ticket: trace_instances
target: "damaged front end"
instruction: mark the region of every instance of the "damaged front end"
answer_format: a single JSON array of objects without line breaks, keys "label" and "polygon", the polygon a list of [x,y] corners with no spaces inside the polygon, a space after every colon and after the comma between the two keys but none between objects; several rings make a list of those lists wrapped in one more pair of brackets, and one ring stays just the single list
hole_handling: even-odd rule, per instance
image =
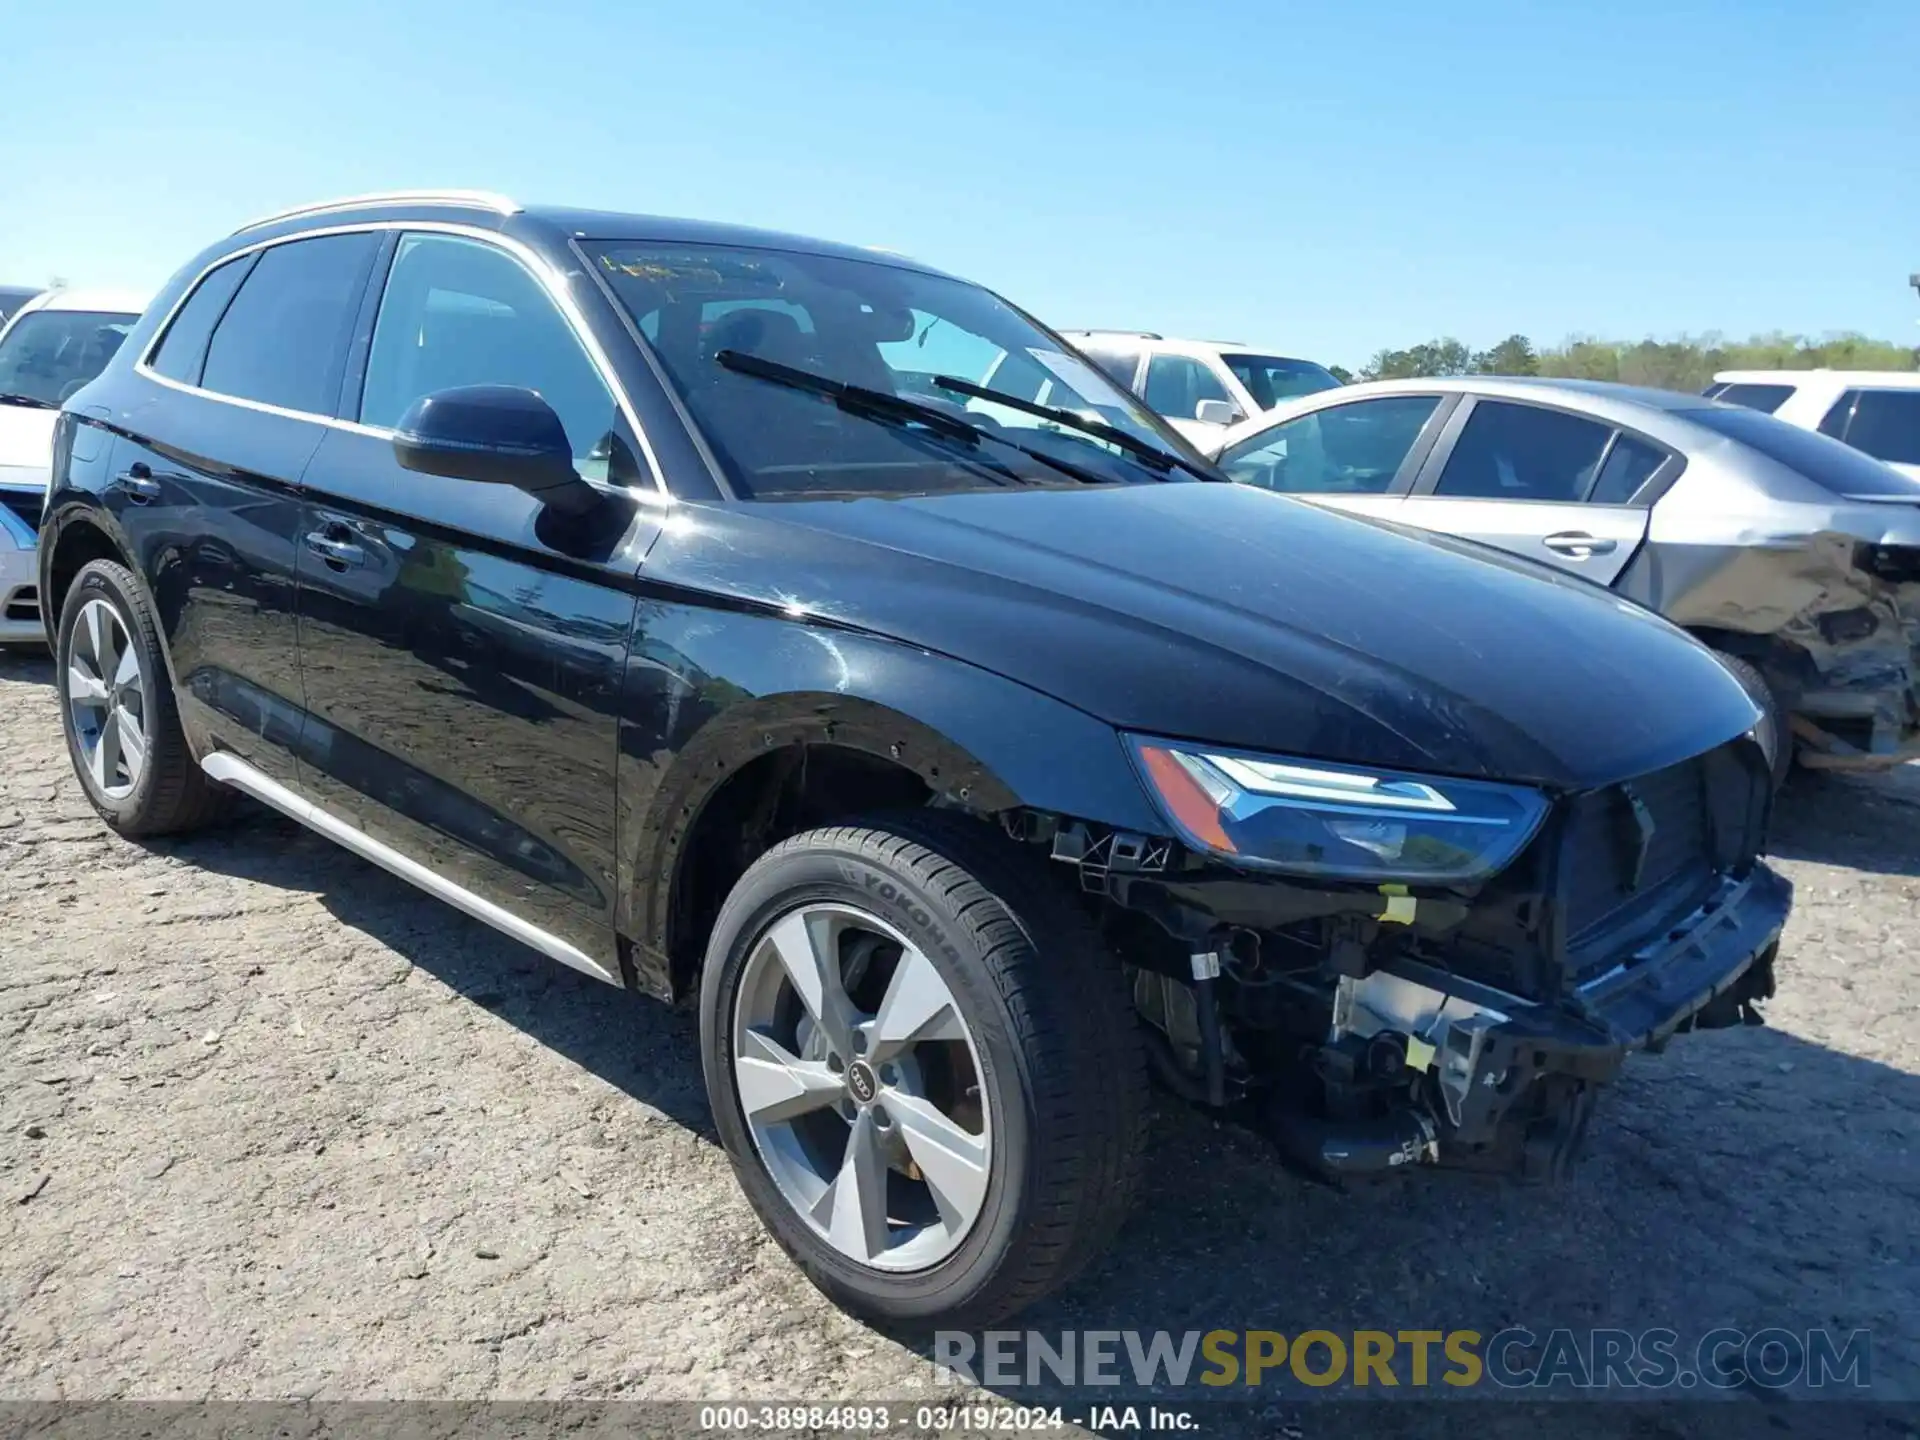
[{"label": "damaged front end", "polygon": [[[1765,756],[1745,738],[1651,775],[1582,792],[1548,796],[1520,851],[1488,875],[1434,882],[1288,873],[1233,861],[1219,846],[1247,843],[1249,806],[1214,787],[1227,825],[1211,836],[1191,834],[1194,812],[1171,814],[1181,840],[1106,832],[1049,817],[1029,817],[1029,838],[1049,842],[1055,859],[1072,865],[1124,960],[1160,1078],[1193,1101],[1232,1111],[1270,1134],[1292,1165],[1329,1179],[1435,1164],[1545,1178],[1562,1176],[1578,1153],[1597,1094],[1634,1049],[1657,1049],[1685,1030],[1760,1023],[1756,1003],[1773,994],[1773,960],[1792,897],[1789,884],[1756,860],[1771,794]],[[1380,820],[1350,829],[1365,803],[1315,801],[1323,822],[1379,849]],[[1459,865],[1440,841],[1401,861],[1409,871]],[[1322,871],[1360,868],[1329,862],[1340,846],[1316,849]],[[1459,809],[1458,792],[1443,781],[1431,793]]]}]

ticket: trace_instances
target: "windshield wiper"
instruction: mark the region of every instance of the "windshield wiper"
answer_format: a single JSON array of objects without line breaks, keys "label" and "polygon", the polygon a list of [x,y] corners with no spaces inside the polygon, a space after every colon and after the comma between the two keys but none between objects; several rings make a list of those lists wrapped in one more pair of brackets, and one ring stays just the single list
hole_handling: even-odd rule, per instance
[{"label": "windshield wiper", "polygon": [[0,404],[8,404],[37,409],[56,410],[60,408],[57,403],[47,401],[37,396],[13,392],[0,392]]},{"label": "windshield wiper", "polygon": [[986,427],[973,425],[939,408],[876,389],[840,381],[737,350],[725,349],[716,352],[713,360],[731,371],[821,396],[848,413],[879,420],[917,423],[936,435],[975,447],[983,440],[990,440],[1016,451],[1082,483],[1107,485],[1116,482],[1075,464],[1030,447]]},{"label": "windshield wiper", "polygon": [[1003,405],[1109,441],[1164,476],[1176,464],[1202,479],[1212,481],[1218,477],[1177,455],[1150,444],[1119,428],[1097,419],[1091,419],[1069,410],[1022,399],[953,376],[936,375],[931,382],[938,388]]}]

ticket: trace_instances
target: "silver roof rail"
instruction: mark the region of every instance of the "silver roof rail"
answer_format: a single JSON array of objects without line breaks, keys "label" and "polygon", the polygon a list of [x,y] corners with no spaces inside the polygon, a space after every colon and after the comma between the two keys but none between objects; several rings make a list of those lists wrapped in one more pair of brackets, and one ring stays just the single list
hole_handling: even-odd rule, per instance
[{"label": "silver roof rail", "polygon": [[346,197],[295,207],[258,218],[240,226],[232,234],[238,234],[295,217],[387,204],[434,204],[487,209],[501,215],[519,214],[523,208],[518,202],[496,193],[474,190],[444,189],[377,192]]}]

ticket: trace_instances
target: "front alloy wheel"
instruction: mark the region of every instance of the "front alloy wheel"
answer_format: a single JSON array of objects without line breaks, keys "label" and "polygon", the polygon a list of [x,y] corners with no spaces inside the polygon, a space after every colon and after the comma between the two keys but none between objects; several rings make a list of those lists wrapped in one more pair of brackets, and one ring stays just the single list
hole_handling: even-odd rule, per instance
[{"label": "front alloy wheel", "polygon": [[758,1154],[783,1196],[821,1239],[851,1260],[883,1270],[911,1270],[940,1262],[961,1244],[980,1215],[990,1174],[991,1136],[975,1041],[948,986],[925,954],[882,918],[844,904],[812,904],[788,912],[766,929],[748,957],[735,1005],[732,1064],[742,1110]]},{"label": "front alloy wheel", "polygon": [[1108,1244],[1126,1211],[1141,1165],[1147,1109],[1144,1056],[1119,971],[1088,919],[1038,856],[980,820],[951,812],[917,811],[791,837],[758,859],[731,890],[712,928],[701,986],[701,1054],[716,1125],[747,1197],[777,1242],[843,1308],[883,1323],[982,1325],[1027,1305],[1072,1277]]}]

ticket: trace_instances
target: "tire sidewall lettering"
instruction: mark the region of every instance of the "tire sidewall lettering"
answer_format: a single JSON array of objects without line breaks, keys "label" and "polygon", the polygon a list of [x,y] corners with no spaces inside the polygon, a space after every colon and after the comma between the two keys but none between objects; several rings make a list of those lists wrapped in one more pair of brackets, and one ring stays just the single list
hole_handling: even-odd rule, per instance
[{"label": "tire sidewall lettering", "polygon": [[863,896],[878,910],[909,922],[916,932],[916,940],[928,942],[956,967],[965,966],[964,954],[947,934],[932,911],[893,877],[867,866],[843,859],[839,861],[837,867],[843,879],[851,885],[858,887]]}]

